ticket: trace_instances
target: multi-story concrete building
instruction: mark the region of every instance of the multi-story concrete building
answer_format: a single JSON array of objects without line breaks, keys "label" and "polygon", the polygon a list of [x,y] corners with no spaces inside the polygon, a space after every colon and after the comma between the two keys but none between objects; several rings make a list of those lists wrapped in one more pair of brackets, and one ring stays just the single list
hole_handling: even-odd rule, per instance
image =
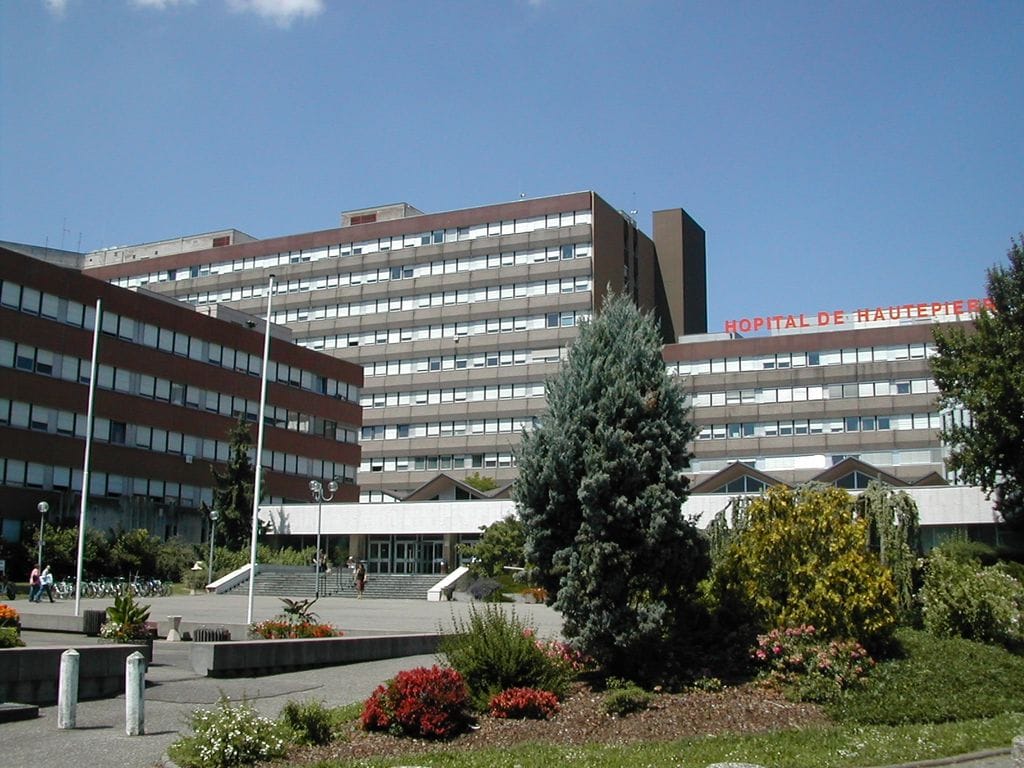
[{"label": "multi-story concrete building", "polygon": [[666,341],[707,330],[704,232],[681,208],[654,213],[654,241],[637,228],[635,221],[590,191],[425,215],[405,203],[344,213],[341,228],[166,254],[156,247],[136,246],[85,255],[86,274],[127,287],[145,287],[199,308],[225,305],[255,316],[265,313],[270,273],[274,273],[273,321],[288,327],[300,345],[357,363],[364,369],[361,484],[366,502],[403,497],[442,471],[459,478],[478,473],[503,482],[515,478],[514,454],[522,428],[529,428],[545,409],[545,379],[555,372],[577,333],[576,324],[591,316],[609,290],[627,294],[660,320]]},{"label": "multi-story concrete building", "polygon": [[[213,467],[221,468],[229,454],[229,433],[239,417],[256,423],[262,385],[264,322],[228,311],[217,319],[143,290],[127,290],[5,247],[0,249],[0,530],[5,541],[19,542],[25,522],[38,523],[37,503],[47,501],[49,523],[77,520],[83,482],[86,427],[97,299],[101,302],[90,482],[90,525],[102,530],[145,528],[158,537],[201,541],[209,524],[199,510],[213,503]],[[309,500],[309,478],[337,478],[342,484],[336,498],[356,502],[362,372],[359,366],[291,344],[286,329],[272,327],[263,459],[266,499],[280,502]]]}]

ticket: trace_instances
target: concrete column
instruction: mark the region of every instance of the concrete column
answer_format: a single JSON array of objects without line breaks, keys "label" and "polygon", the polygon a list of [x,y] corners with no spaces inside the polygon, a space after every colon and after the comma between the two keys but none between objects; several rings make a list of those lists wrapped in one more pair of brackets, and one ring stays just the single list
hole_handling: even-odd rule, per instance
[{"label": "concrete column", "polygon": [[74,729],[76,725],[76,714],[78,694],[80,663],[80,653],[74,649],[68,649],[61,654],[59,679],[57,725],[58,729]]},{"label": "concrete column", "polygon": [[146,663],[144,655],[136,650],[126,659],[126,735],[131,736],[141,735],[145,734],[144,721],[144,694]]}]

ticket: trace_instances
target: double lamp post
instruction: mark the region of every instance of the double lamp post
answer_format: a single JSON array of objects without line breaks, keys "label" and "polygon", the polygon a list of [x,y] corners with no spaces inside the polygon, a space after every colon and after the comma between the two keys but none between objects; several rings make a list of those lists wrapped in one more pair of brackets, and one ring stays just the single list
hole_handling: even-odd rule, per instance
[{"label": "double lamp post", "polygon": [[321,539],[322,513],[322,502],[333,500],[334,496],[338,489],[338,483],[332,479],[326,485],[330,495],[325,494],[324,484],[318,480],[310,480],[309,487],[314,500],[318,504],[317,516],[315,563],[316,582],[315,595],[316,599],[320,597]]}]

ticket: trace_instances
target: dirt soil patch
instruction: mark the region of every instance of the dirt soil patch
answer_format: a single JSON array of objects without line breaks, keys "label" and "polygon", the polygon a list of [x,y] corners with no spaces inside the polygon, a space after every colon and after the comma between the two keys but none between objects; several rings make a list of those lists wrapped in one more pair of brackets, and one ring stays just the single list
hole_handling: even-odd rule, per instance
[{"label": "dirt soil patch", "polygon": [[506,748],[525,742],[571,745],[591,743],[617,745],[729,733],[752,733],[823,726],[830,722],[819,706],[788,701],[777,692],[753,683],[729,688],[719,692],[692,692],[677,694],[656,694],[649,709],[622,717],[607,715],[603,707],[604,693],[578,683],[561,703],[561,711],[549,720],[509,720],[482,716],[472,730],[453,739],[439,742],[391,736],[383,733],[362,731],[357,722],[339,739],[327,746],[295,750],[289,757],[289,765],[301,765],[327,759],[353,759],[418,754],[436,751]]}]

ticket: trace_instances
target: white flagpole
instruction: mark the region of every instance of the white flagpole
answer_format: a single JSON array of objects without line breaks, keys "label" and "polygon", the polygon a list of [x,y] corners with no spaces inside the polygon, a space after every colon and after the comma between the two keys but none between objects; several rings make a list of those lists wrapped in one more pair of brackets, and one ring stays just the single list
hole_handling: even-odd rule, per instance
[{"label": "white flagpole", "polygon": [[80,616],[81,598],[81,589],[83,581],[84,550],[87,512],[90,481],[90,457],[93,434],[95,394],[98,371],[98,346],[102,322],[102,300],[97,298],[95,313],[87,413],[87,418],[79,525],[76,580],[75,616]]},{"label": "white flagpole", "polygon": [[269,281],[264,346],[261,382],[261,391],[258,415],[258,432],[255,465],[255,477],[253,499],[250,551],[250,572],[248,592],[247,624],[253,624],[254,586],[256,575],[257,539],[259,523],[258,515],[262,486],[262,459],[269,362],[269,354],[271,327],[271,309],[275,275],[270,274]]}]

